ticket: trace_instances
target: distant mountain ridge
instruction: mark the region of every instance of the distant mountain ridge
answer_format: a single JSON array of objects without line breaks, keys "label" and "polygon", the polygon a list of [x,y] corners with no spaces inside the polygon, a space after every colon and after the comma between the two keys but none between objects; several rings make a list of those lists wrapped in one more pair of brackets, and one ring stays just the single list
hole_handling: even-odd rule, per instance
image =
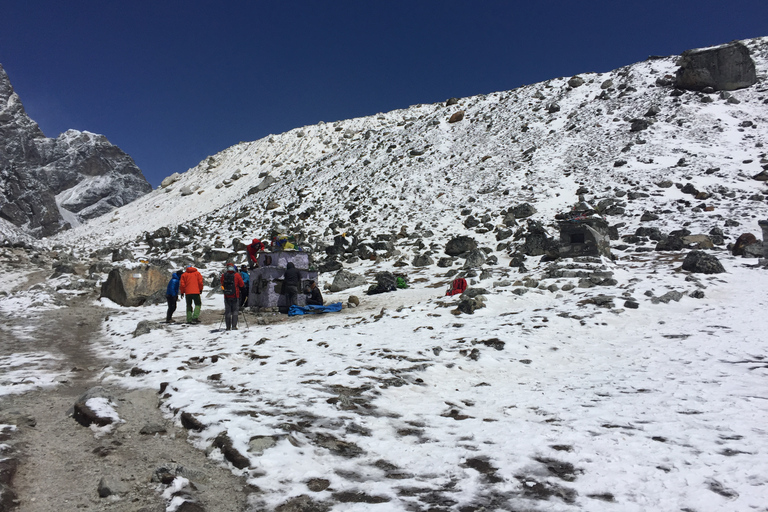
[{"label": "distant mountain ridge", "polygon": [[104,136],[70,129],[55,139],[46,137],[35,122],[27,114],[4,69],[0,65],[0,192],[0,217],[21,228],[26,232],[37,237],[49,236],[122,206],[153,190],[132,159],[116,146],[112,145]]}]

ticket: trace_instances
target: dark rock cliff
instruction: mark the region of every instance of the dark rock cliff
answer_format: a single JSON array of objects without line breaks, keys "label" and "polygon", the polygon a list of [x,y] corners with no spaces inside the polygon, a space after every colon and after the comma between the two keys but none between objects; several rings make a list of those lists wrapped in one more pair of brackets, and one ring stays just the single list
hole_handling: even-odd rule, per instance
[{"label": "dark rock cliff", "polygon": [[0,65],[0,192],[0,216],[37,237],[49,236],[78,223],[106,213],[116,207],[124,205],[149,192],[152,188],[131,158],[102,135],[70,130],[53,139],[46,137],[35,122],[27,115],[4,70]]}]

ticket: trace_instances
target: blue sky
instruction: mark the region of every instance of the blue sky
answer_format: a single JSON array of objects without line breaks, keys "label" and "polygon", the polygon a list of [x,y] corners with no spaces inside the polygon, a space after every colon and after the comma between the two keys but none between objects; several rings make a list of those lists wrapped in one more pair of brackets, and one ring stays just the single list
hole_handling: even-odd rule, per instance
[{"label": "blue sky", "polygon": [[0,11],[0,60],[28,113],[50,138],[70,128],[103,134],[133,157],[153,186],[174,172],[184,172],[204,158],[241,141],[248,141],[301,126],[369,115],[417,104],[510,89],[556,77],[586,72],[604,72],[656,55],[676,55],[687,49],[768,35],[768,0],[695,1],[481,1],[280,1],[272,2],[144,1],[46,1],[4,2]]}]

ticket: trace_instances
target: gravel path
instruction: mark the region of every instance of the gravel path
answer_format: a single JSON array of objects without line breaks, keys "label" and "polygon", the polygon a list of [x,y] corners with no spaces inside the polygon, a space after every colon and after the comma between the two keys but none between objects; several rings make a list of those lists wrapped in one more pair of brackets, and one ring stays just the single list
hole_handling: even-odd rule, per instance
[{"label": "gravel path", "polygon": [[[13,483],[21,512],[58,512],[62,510],[91,510],[160,512],[166,510],[167,500],[161,495],[166,486],[150,481],[157,467],[183,465],[184,473],[194,484],[193,497],[206,510],[242,511],[247,509],[248,488],[244,480],[209,458],[186,441],[186,431],[164,418],[158,407],[157,390],[135,390],[109,389],[117,404],[116,410],[123,422],[108,433],[81,426],[70,415],[76,399],[92,387],[100,385],[98,378],[99,370],[108,365],[120,368],[121,362],[98,360],[88,346],[99,334],[99,327],[106,313],[91,302],[75,299],[70,307],[50,312],[35,321],[31,331],[28,319],[0,315],[11,333],[24,328],[23,335],[11,337],[0,346],[0,356],[26,351],[44,351],[52,354],[59,385],[53,388],[0,397],[0,423],[17,426],[5,442],[20,462]],[[144,435],[139,431],[147,425],[162,425],[167,429],[164,434]],[[98,488],[102,479],[117,491],[118,495],[99,497]]]}]

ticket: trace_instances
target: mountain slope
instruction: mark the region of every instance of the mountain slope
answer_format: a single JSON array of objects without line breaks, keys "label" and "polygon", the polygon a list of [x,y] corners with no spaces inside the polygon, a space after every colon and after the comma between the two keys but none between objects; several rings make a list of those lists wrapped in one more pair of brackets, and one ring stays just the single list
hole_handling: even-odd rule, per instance
[{"label": "mountain slope", "polygon": [[0,65],[0,188],[3,193],[0,199],[0,217],[36,236],[47,236],[103,214],[118,206],[122,206],[150,191],[151,187],[131,158],[101,135],[71,129],[54,139],[45,137],[37,124],[27,115],[4,70]]},{"label": "mountain slope", "polygon": [[[314,251],[321,286],[330,284],[339,265],[364,276],[365,284],[325,294],[326,302],[347,302],[340,313],[291,318],[269,312],[247,312],[236,331],[222,331],[222,295],[204,293],[200,325],[164,324],[165,304],[123,308],[102,297],[92,318],[105,318],[101,336],[91,347],[106,361],[99,373],[104,386],[160,389],[160,409],[209,457],[248,479],[250,510],[370,510],[375,503],[383,510],[670,511],[748,511],[764,509],[767,470],[764,385],[768,370],[762,321],[768,277],[758,242],[746,260],[725,249],[742,232],[760,233],[759,220],[768,218],[764,178],[768,113],[768,38],[745,41],[757,66],[757,83],[731,93],[675,90],[676,58],[656,58],[607,73],[555,79],[509,91],[298,129],[227,149],[124,208],[48,240],[59,261],[44,270],[59,270],[43,283],[0,296],[0,312],[29,323],[63,302],[64,293],[90,294],[113,266],[197,264],[209,280],[217,278],[225,258],[245,259],[240,240],[275,230],[305,235],[301,245]],[[528,241],[537,229],[555,235],[554,216],[584,198],[611,223],[613,258],[545,258]],[[60,380],[72,366],[50,364],[50,353],[10,354],[6,364],[25,386]],[[402,271],[411,286],[391,293],[365,294],[376,272]],[[694,247],[723,265],[723,273],[707,274],[680,268]],[[164,491],[170,507],[178,506],[199,482],[177,479]],[[446,243],[457,234],[473,237],[482,250],[446,257]],[[453,278],[465,276],[471,288],[464,295],[444,295]],[[24,280],[20,264],[0,282],[0,291]],[[5,251],[9,260],[23,251]]]},{"label": "mountain slope", "polygon": [[[624,222],[633,230],[644,211],[666,212],[654,225],[665,230],[691,223],[689,229],[710,231],[726,213],[754,226],[765,201],[746,200],[764,191],[762,183],[751,179],[768,162],[764,147],[768,117],[766,74],[768,70],[766,38],[747,41],[757,68],[758,83],[744,90],[712,94],[678,90],[673,87],[677,57],[655,58],[607,73],[555,79],[509,91],[460,99],[455,105],[429,104],[368,117],[304,127],[228,148],[185,173],[168,178],[163,187],[106,217],[60,236],[62,240],[98,240],[101,244],[121,243],[157,229],[191,222],[210,234],[205,240],[262,237],[272,228],[317,237],[347,230],[365,234],[424,228],[446,236],[462,229],[468,208],[476,219],[486,218],[478,230],[492,231],[501,221],[507,208],[527,201],[536,206],[536,218],[548,223],[557,211],[566,210],[578,200],[577,190],[593,203],[616,204],[624,211],[609,220]],[[703,205],[681,190],[687,184],[711,194]],[[451,124],[450,117],[463,110],[464,119]],[[670,182],[681,186],[663,188]]]}]

